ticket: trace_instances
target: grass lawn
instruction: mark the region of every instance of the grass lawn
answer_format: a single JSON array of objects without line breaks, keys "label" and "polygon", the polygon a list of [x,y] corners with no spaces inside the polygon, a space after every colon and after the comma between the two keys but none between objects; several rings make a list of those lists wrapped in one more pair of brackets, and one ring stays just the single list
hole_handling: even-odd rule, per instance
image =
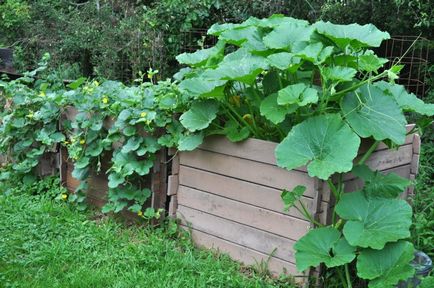
[{"label": "grass lawn", "polygon": [[81,287],[206,287],[289,287],[288,281],[262,278],[251,272],[249,277],[239,272],[242,268],[225,256],[218,256],[210,252],[195,249],[190,242],[188,237],[180,236],[174,231],[175,225],[168,225],[164,228],[154,229],[133,226],[127,227],[108,217],[92,220],[93,214],[76,211],[61,201],[52,200],[50,196],[29,195],[21,192],[6,196],[0,192],[0,287]]}]

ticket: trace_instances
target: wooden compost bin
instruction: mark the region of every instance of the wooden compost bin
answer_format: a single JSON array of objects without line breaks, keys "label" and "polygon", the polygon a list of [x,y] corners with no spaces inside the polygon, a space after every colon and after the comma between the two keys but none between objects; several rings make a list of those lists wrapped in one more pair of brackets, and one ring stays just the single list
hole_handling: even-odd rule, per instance
[{"label": "wooden compost bin", "polygon": [[[182,226],[191,231],[194,242],[200,246],[217,249],[248,265],[256,265],[262,261],[268,264],[268,269],[274,274],[286,273],[296,276],[298,281],[303,282],[307,277],[296,271],[293,244],[311,228],[310,223],[304,219],[296,209],[290,209],[288,213],[283,212],[284,206],[280,196],[283,189],[291,189],[298,185],[305,185],[307,189],[302,199],[312,214],[322,223],[329,223],[331,209],[334,203],[326,182],[309,177],[304,166],[291,171],[277,167],[274,154],[276,143],[254,139],[250,139],[240,143],[232,143],[222,137],[210,137],[197,150],[190,152],[181,152],[173,156],[172,173],[169,177],[168,194],[170,198],[169,213],[179,218]],[[405,144],[397,150],[390,150],[382,143],[366,163],[372,168],[387,172],[393,172],[413,180],[417,172],[420,142],[418,135],[407,136]],[[354,191],[360,184],[350,173],[344,177],[347,191]],[[361,147],[361,153],[369,148],[369,142]],[[413,193],[411,187],[403,197]]]},{"label": "wooden compost bin", "polygon": [[[151,173],[144,176],[152,192],[152,197],[143,205],[146,207],[151,207],[156,209],[165,208],[166,204],[167,178],[166,149],[161,149],[157,153]],[[108,177],[106,172],[110,166],[111,156],[108,152],[101,160],[101,172],[97,174],[95,171],[91,171],[88,180],[88,190],[86,194],[86,199],[89,204],[100,208],[106,204],[108,193]],[[74,164],[68,157],[67,149],[63,148],[60,151],[60,176],[63,184],[72,194],[76,189],[80,183],[80,182],[71,175],[74,168]],[[74,119],[77,113],[76,109],[73,107],[68,107],[62,115],[65,119],[72,120]],[[137,215],[126,210],[122,212],[122,216],[129,218],[137,218]],[[107,125],[112,125],[113,121],[108,121]]]}]

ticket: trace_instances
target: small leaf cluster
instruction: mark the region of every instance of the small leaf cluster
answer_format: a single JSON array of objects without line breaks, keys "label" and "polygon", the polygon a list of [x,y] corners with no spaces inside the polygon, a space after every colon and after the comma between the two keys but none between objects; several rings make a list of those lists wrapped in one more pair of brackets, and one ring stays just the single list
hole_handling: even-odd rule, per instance
[{"label": "small leaf cluster", "polygon": [[[265,19],[250,18],[241,24],[214,24],[207,32],[219,38],[214,47],[180,55],[176,59],[187,66],[174,75],[180,80],[179,88],[189,100],[189,109],[181,115],[180,122],[190,133],[187,147],[178,146],[179,150],[190,150],[200,145],[205,136],[216,134],[223,135],[235,142],[251,137],[278,142],[275,153],[278,166],[289,170],[305,166],[309,175],[327,182],[336,201],[331,225],[325,226],[312,217],[300,199],[305,191],[304,187],[298,186],[292,191],[284,191],[282,197],[287,208],[294,207],[318,228],[312,230],[295,244],[297,266],[300,271],[322,264],[339,272],[343,287],[351,287],[352,277],[369,280],[369,287],[390,287],[411,276],[414,271],[409,263],[413,258],[413,244],[404,240],[409,237],[412,215],[411,207],[398,197],[411,183],[395,174],[384,175],[363,165],[381,141],[392,147],[404,144],[407,136],[405,112],[416,112],[425,117],[421,125],[430,125],[434,111],[434,105],[425,103],[394,82],[403,66],[396,63],[386,70],[382,67],[388,60],[378,57],[371,48],[379,47],[382,41],[390,38],[389,33],[378,30],[374,25],[341,25],[320,21],[313,24],[281,15],[275,15]],[[343,173],[352,172],[366,184],[360,191],[344,193]],[[356,161],[361,143],[365,138],[373,143],[366,153]]]}]

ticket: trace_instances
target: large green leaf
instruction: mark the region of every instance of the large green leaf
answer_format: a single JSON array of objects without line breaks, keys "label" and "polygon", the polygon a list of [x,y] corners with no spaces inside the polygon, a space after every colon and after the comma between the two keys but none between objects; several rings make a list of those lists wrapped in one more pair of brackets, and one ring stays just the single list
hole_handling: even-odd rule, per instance
[{"label": "large green leaf", "polygon": [[250,51],[263,51],[267,50],[267,48],[262,41],[262,34],[259,28],[252,26],[246,27],[237,27],[233,29],[229,29],[224,31],[220,34],[219,39],[235,45],[240,46]]},{"label": "large green leaf", "polygon": [[137,150],[140,146],[140,145],[143,141],[143,138],[138,136],[134,136],[128,139],[128,140],[122,148],[122,153],[126,153]]},{"label": "large green leaf", "polygon": [[409,229],[412,222],[412,209],[406,201],[400,199],[368,198],[361,192],[346,193],[338,203],[335,211],[342,219],[347,220],[343,230],[345,237],[352,246],[369,247],[375,249],[382,249],[387,242],[395,241],[409,237],[410,235]]},{"label": "large green leaf", "polygon": [[250,131],[248,127],[240,127],[240,126],[236,121],[231,119],[225,123],[224,132],[224,133],[228,139],[232,142],[238,142],[247,139],[250,135]]},{"label": "large green leaf", "polygon": [[176,58],[180,64],[185,64],[197,67],[203,66],[208,60],[209,58],[214,57],[218,55],[223,55],[225,45],[225,41],[219,41],[216,46],[206,49],[199,50],[193,53],[184,53],[177,56]]},{"label": "large green leaf", "polygon": [[224,86],[227,81],[221,80],[214,80],[208,79],[201,77],[193,77],[195,78],[184,79],[179,85],[180,90],[183,91],[192,97],[195,98],[201,97],[206,98],[220,98],[224,96]]},{"label": "large green leaf", "polygon": [[289,70],[289,72],[294,73],[298,68],[300,66],[301,58],[294,55],[294,54],[286,52],[281,52],[279,53],[272,54],[267,57],[267,58],[269,62],[270,66],[277,68],[281,70]]},{"label": "large green leaf", "polygon": [[401,145],[405,142],[406,132],[406,120],[400,108],[394,99],[386,94],[380,89],[371,85],[364,85],[355,91],[346,95],[342,101],[341,106],[347,120],[356,133],[365,138],[372,136],[377,140],[391,139],[394,143]]},{"label": "large green leaf", "polygon": [[299,106],[305,106],[311,103],[316,103],[318,100],[318,92],[316,89],[309,87],[303,83],[296,84],[290,85],[280,90],[278,93],[277,103],[280,105],[287,105],[296,104]]},{"label": "large green leaf", "polygon": [[338,114],[327,114],[310,118],[299,124],[293,127],[287,136],[277,147],[275,153],[278,165],[289,170],[308,164],[307,169],[310,176],[326,180],[334,173],[338,172],[341,173],[350,171],[352,169],[353,161],[357,154],[358,149],[360,145],[360,139],[342,119]]},{"label": "large green leaf", "polygon": [[370,52],[366,53],[365,54],[358,57],[358,66],[360,70],[368,72],[377,72],[377,70],[381,68],[384,64],[388,62],[388,60],[384,58],[380,58],[375,55],[371,50]]},{"label": "large green leaf", "polygon": [[352,81],[355,76],[357,72],[358,71],[354,69],[349,67],[335,66],[331,66],[333,67],[325,67],[322,71],[322,76],[328,80],[337,81],[344,81],[342,82],[348,81]]},{"label": "large green leaf", "polygon": [[303,23],[285,22],[278,26],[263,39],[266,46],[273,49],[285,49],[290,50],[295,43],[300,42],[305,42],[309,41],[312,34],[313,34],[314,28]]},{"label": "large green leaf", "polygon": [[250,85],[262,71],[268,67],[268,64],[266,58],[259,56],[253,55],[244,49],[239,49],[237,51],[227,55],[219,65],[216,69],[209,69],[205,71],[202,75],[202,77],[215,80],[233,80],[242,82]]},{"label": "large green leaf", "polygon": [[319,21],[313,25],[316,29],[318,33],[324,35],[336,43],[337,46],[344,50],[348,45],[352,46],[353,48],[358,49],[364,47],[379,47],[382,41],[385,40],[390,39],[390,35],[386,32],[383,32],[377,29],[374,25],[370,24],[362,25],[357,24],[341,25],[334,24],[327,22]]},{"label": "large green leaf", "polygon": [[181,135],[181,136],[178,143],[178,150],[183,151],[191,151],[197,148],[197,147],[203,143],[204,138],[204,134],[202,133],[196,133],[198,134]]},{"label": "large green leaf", "polygon": [[211,100],[206,100],[208,101],[194,102],[190,109],[182,115],[181,114],[180,120],[183,126],[189,130],[189,131],[193,132],[197,130],[202,130],[208,127],[211,122],[216,118],[218,110],[218,103]]},{"label": "large green leaf", "polygon": [[425,103],[415,95],[406,91],[404,86],[396,84],[389,83],[384,81],[380,81],[373,84],[389,95],[393,96],[396,101],[400,107],[406,111],[413,111],[423,115],[430,116],[434,116],[434,104]]},{"label": "large green leaf", "polygon": [[410,264],[414,257],[414,249],[412,244],[406,241],[401,241],[387,244],[382,250],[366,249],[361,250],[357,260],[357,273],[360,278],[370,280],[369,285],[370,288],[394,287],[401,280],[406,280],[414,275],[415,270]]},{"label": "large green leaf", "polygon": [[324,227],[311,230],[294,245],[297,270],[303,271],[310,267],[315,267],[322,263],[323,263],[328,267],[335,267],[349,263],[356,257],[355,252],[355,247],[350,246],[337,229],[332,227]]},{"label": "large green leaf", "polygon": [[278,124],[284,121],[287,114],[294,112],[297,109],[297,105],[291,105],[287,107],[285,106],[278,105],[277,101],[278,97],[278,93],[275,93],[268,96],[261,102],[260,108],[260,112],[262,116],[263,116],[270,121],[275,124]]},{"label": "large green leaf", "polygon": [[352,173],[358,177],[363,179],[365,183],[363,189],[367,197],[391,198],[395,198],[399,196],[412,182],[407,179],[403,178],[396,174],[395,173],[383,174],[379,171],[372,171],[368,166],[364,165],[358,165],[353,168]]}]

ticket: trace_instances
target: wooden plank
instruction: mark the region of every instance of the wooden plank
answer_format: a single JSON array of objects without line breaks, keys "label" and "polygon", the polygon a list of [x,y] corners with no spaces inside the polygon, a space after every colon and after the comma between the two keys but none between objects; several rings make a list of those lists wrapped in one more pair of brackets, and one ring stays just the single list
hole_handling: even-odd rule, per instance
[{"label": "wooden plank", "polygon": [[418,134],[414,134],[413,145],[413,153],[416,154],[420,154],[421,143],[421,139],[419,135]]},{"label": "wooden plank", "polygon": [[179,174],[180,164],[180,155],[179,153],[173,156],[171,161],[172,163],[172,169],[171,173],[172,175],[176,175]]},{"label": "wooden plank", "polygon": [[[276,162],[274,151],[278,143],[258,139],[250,138],[241,142],[234,143],[230,141],[225,137],[219,136],[211,136],[206,138],[206,140],[199,148],[203,150],[209,151],[236,157],[274,165],[277,165]],[[367,151],[372,143],[373,142],[365,141],[361,144],[360,153]],[[406,136],[404,145],[413,142],[413,134]],[[376,150],[383,150],[388,148],[384,143],[380,143]],[[306,167],[304,166],[294,169],[297,170],[306,171]],[[414,125],[407,125],[407,133],[411,130]]]},{"label": "wooden plank", "polygon": [[176,217],[176,215],[178,204],[178,200],[177,195],[175,195],[170,197],[169,206],[169,212],[168,210],[169,217]]},{"label": "wooden plank", "polygon": [[411,169],[410,169],[412,174],[417,175],[418,173],[419,168],[420,156],[419,154],[413,154],[413,157],[411,163]]},{"label": "wooden plank", "polygon": [[170,175],[168,178],[168,182],[167,195],[169,196],[176,195],[178,190],[179,182],[179,176],[177,175]]},{"label": "wooden plank", "polygon": [[237,244],[243,246],[253,249],[268,255],[272,254],[277,258],[293,263],[295,262],[293,246],[295,241],[276,235],[244,225],[193,209],[178,204],[177,217],[181,219],[181,223],[185,225],[201,231]]},{"label": "wooden plank", "polygon": [[371,169],[376,170],[381,170],[379,171],[390,169],[394,167],[401,166],[411,163],[413,151],[413,148],[411,144],[402,146],[397,150],[384,150],[373,153],[370,158],[365,162]]},{"label": "wooden plank", "polygon": [[[278,189],[268,187],[213,173],[185,166],[181,166],[179,177],[179,184],[214,194],[234,200],[278,212],[282,212],[284,208],[283,202],[280,196],[282,191]],[[305,205],[311,210],[313,198],[304,197],[301,199]],[[297,217],[301,217],[301,214],[295,209],[290,209],[287,214]],[[321,209],[325,209],[326,205],[322,203]]]},{"label": "wooden plank", "polygon": [[312,198],[314,197],[314,180],[307,175],[307,173],[293,170],[289,171],[283,169],[276,166],[253,161],[201,150],[184,153],[180,153],[180,161],[181,165],[187,166],[211,172],[246,181],[270,187],[276,188],[280,190],[287,189],[292,189],[298,185],[303,185],[307,187],[306,195]]},{"label": "wooden plank", "polygon": [[306,234],[310,227],[310,223],[303,219],[293,217],[258,207],[246,204],[194,189],[180,185],[178,193],[178,204],[214,215],[225,219],[243,224],[287,238],[297,240]]},{"label": "wooden plank", "polygon": [[300,283],[307,279],[304,275],[297,271],[295,265],[293,264],[260,252],[241,246],[237,244],[214,236],[194,229],[189,229],[185,226],[180,226],[183,228],[190,231],[193,240],[198,246],[217,250],[220,252],[226,253],[232,258],[241,262],[246,265],[253,266],[253,268],[261,262],[266,263],[269,270],[275,277],[283,273],[295,276],[295,280]]}]

